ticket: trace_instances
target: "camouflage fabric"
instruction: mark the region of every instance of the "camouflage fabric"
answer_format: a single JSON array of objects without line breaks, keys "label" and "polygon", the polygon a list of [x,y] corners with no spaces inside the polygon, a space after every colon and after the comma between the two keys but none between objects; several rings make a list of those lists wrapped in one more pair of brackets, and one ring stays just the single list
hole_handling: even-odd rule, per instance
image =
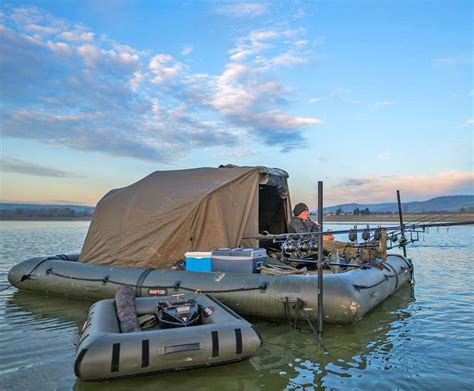
[{"label": "camouflage fabric", "polygon": [[115,301],[118,320],[119,318],[120,328],[122,333],[136,332],[141,331],[137,316],[135,304],[135,293],[133,288],[129,286],[120,286],[117,290],[115,296]]},{"label": "camouflage fabric", "polygon": [[147,314],[140,316],[138,319],[141,329],[143,330],[156,327],[157,325],[157,323],[155,315],[150,314]]},{"label": "camouflage fabric", "polygon": [[289,232],[292,233],[316,232],[318,232],[319,228],[317,224],[311,220],[310,219],[306,220],[304,220],[298,217],[294,217],[291,221],[289,225]]},{"label": "camouflage fabric", "polygon": [[343,242],[335,240],[333,241],[324,241],[324,250],[329,253],[337,251],[339,257],[343,258],[351,262],[358,262],[363,263],[378,258],[385,261],[387,257],[386,244],[387,239],[386,232],[382,232],[382,238],[379,242],[373,241],[371,246],[363,247],[361,248],[356,246],[352,243]]}]

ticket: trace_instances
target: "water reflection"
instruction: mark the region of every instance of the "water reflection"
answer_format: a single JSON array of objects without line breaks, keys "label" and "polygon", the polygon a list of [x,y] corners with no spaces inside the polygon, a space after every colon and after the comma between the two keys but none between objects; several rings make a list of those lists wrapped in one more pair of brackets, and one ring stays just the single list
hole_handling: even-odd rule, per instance
[{"label": "water reflection", "polygon": [[[313,334],[303,334],[296,330],[290,330],[286,327],[268,328],[261,322],[257,322],[257,326],[263,333],[265,343],[261,353],[255,358],[254,362],[259,371],[278,372],[281,377],[287,380],[287,388],[305,388],[313,385],[329,387],[341,387],[352,383],[347,380],[370,368],[384,371],[389,370],[396,360],[392,355],[393,351],[402,349],[406,345],[410,344],[410,328],[413,305],[415,301],[413,285],[407,284],[394,295],[370,312],[361,320],[355,324],[347,326],[325,326],[322,345],[316,343]],[[306,327],[301,332],[309,332]]]},{"label": "water reflection", "polygon": [[81,326],[87,315],[88,310],[92,303],[87,301],[80,300],[66,299],[54,296],[49,296],[37,293],[16,290],[11,296],[6,298],[6,318],[11,319],[17,311],[22,310],[24,315],[28,314],[30,319],[24,321],[34,321],[39,324],[44,320],[53,321],[57,321],[64,325],[72,326]]},{"label": "water reflection", "polygon": [[[247,361],[225,366],[141,378],[100,383],[86,383],[75,379],[73,372],[74,354],[74,342],[87,314],[90,302],[43,296],[33,293],[16,291],[6,299],[4,328],[8,328],[9,342],[0,337],[2,356],[0,363],[9,362],[6,369],[1,371],[5,375],[16,368],[20,371],[24,370],[29,389],[41,383],[41,388],[58,386],[57,375],[62,379],[62,387],[79,390],[110,389],[118,390],[138,387],[145,390],[167,387],[175,389],[218,389],[244,390],[265,387],[273,389],[303,389],[316,387],[343,388],[354,385],[362,373],[381,371],[384,375],[373,374],[369,384],[394,387],[393,380],[389,374],[391,369],[403,365],[403,356],[399,352],[409,348],[412,323],[411,318],[415,309],[414,288],[407,284],[354,325],[336,326],[325,326],[323,346],[317,343],[308,325],[301,321],[297,331],[284,322],[277,323],[260,320],[249,319],[263,335],[264,345],[256,356]],[[17,348],[20,343],[26,343],[29,350],[23,351]],[[47,376],[34,377],[45,371],[49,372]],[[58,360],[62,361],[61,369],[57,370]],[[36,354],[26,353],[32,349]]]}]

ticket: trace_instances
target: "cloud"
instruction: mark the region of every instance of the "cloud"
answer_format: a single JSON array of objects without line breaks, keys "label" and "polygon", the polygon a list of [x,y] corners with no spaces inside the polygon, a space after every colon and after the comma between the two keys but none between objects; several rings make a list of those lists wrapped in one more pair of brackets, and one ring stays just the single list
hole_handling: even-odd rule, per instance
[{"label": "cloud", "polygon": [[236,47],[232,48],[229,52],[231,61],[242,61],[267,49],[273,48],[275,45],[268,42],[277,39],[280,35],[274,31],[268,30],[256,30],[249,33],[248,36],[239,38],[236,43]]},{"label": "cloud", "polygon": [[66,31],[59,34],[58,33],[58,38],[67,40],[68,41],[85,41],[89,42],[94,40],[94,35],[92,32],[76,31]]},{"label": "cloud", "polygon": [[[323,123],[319,119],[310,117],[296,116],[286,112],[285,108],[288,104],[287,98],[292,92],[273,77],[273,68],[284,65],[296,65],[307,61],[302,52],[296,51],[295,46],[304,47],[299,37],[303,30],[282,30],[268,29],[266,30],[252,30],[247,36],[236,39],[236,46],[229,51],[229,62],[222,74],[207,81],[209,88],[205,89],[208,93],[200,100],[219,112],[229,124],[235,127],[251,130],[253,136],[270,146],[280,146],[282,152],[286,152],[305,146],[305,140],[302,134],[302,129]],[[268,57],[263,57],[262,52],[270,50],[276,51],[273,41],[283,37],[290,38],[286,41],[287,49]]]},{"label": "cloud", "polygon": [[29,162],[14,158],[4,156],[0,158],[0,171],[7,172],[23,174],[35,176],[49,177],[66,178],[79,178],[83,176],[76,174],[40,165],[36,163]]},{"label": "cloud", "polygon": [[30,31],[36,33],[40,35],[51,35],[57,33],[58,33],[59,29],[54,27],[43,26],[35,24],[29,24],[25,26],[25,30]]},{"label": "cloud", "polygon": [[69,55],[72,54],[72,50],[70,46],[66,43],[60,42],[56,42],[48,41],[47,44],[48,48],[55,52],[59,54]]},{"label": "cloud", "polygon": [[112,49],[106,50],[100,48],[92,44],[85,44],[77,47],[77,53],[83,60],[85,64],[89,67],[95,67],[99,65],[106,66],[111,66],[115,65],[124,66],[129,66],[133,67],[139,60],[139,56],[136,54],[132,54],[125,52],[119,53]]},{"label": "cloud", "polygon": [[193,49],[192,47],[188,45],[188,46],[183,47],[182,52],[181,50],[181,55],[185,56],[189,55],[192,51]]},{"label": "cloud", "polygon": [[376,102],[374,106],[375,108],[386,107],[391,106],[392,104],[392,102],[388,101],[379,101],[381,102]]},{"label": "cloud", "polygon": [[230,63],[223,74],[216,81],[214,91],[208,98],[209,104],[215,109],[230,123],[235,126],[252,130],[254,135],[269,146],[281,146],[282,151],[287,152],[305,144],[300,128],[323,123],[318,118],[293,116],[276,107],[285,105],[286,89],[277,81],[269,79],[266,73],[261,69],[237,63]]},{"label": "cloud", "polygon": [[34,7],[22,6],[24,7],[19,7],[13,8],[9,14],[6,16],[18,26],[23,27],[34,25],[47,25],[54,28],[64,28],[64,24],[62,20],[55,18],[48,14],[41,12],[38,8]]},{"label": "cloud", "polygon": [[223,5],[217,8],[216,12],[223,15],[235,18],[251,18],[263,15],[267,12],[268,8],[267,4],[261,3],[238,3],[234,4]]},{"label": "cloud", "polygon": [[190,66],[179,62],[171,54],[148,51],[141,51],[94,33],[86,28],[41,12],[36,8],[15,8],[4,17],[6,25],[0,28],[2,51],[0,58],[0,97],[4,103],[0,108],[1,136],[36,140],[49,145],[66,146],[74,150],[95,151],[112,156],[168,163],[184,158],[190,149],[209,146],[242,147],[254,142],[277,148],[285,152],[305,146],[304,130],[322,123],[318,118],[290,113],[289,102],[292,92],[275,77],[277,67],[301,64],[307,53],[303,29],[274,28],[253,30],[236,40],[223,71],[216,74],[192,73]]},{"label": "cloud", "polygon": [[465,121],[462,125],[463,127],[467,127],[474,126],[474,119],[469,119]]},{"label": "cloud", "polygon": [[152,83],[158,84],[162,83],[167,80],[176,77],[183,69],[183,65],[180,63],[174,60],[172,56],[167,54],[161,54],[153,57],[149,64],[149,68],[152,72],[154,74],[154,78],[152,79]]},{"label": "cloud", "polygon": [[52,199],[52,200],[48,202],[48,203],[64,205],[75,205],[88,206],[94,208],[94,206],[90,205],[90,203],[78,201],[63,199]]},{"label": "cloud", "polygon": [[309,101],[309,103],[316,104],[314,103],[319,103],[321,100],[321,98],[313,97],[315,98],[311,98]]},{"label": "cloud", "polygon": [[474,173],[454,170],[440,172],[431,176],[394,176],[379,178],[344,178],[339,182],[328,186],[326,192],[331,203],[345,203],[356,202],[360,203],[383,202],[387,202],[395,199],[395,191],[400,190],[403,199],[425,199],[440,195],[453,194],[472,194],[474,191]]},{"label": "cloud", "polygon": [[272,61],[275,65],[280,65],[289,66],[303,64],[307,63],[309,60],[308,58],[303,56],[299,55],[292,51],[288,51],[290,52],[284,53],[274,57]]}]

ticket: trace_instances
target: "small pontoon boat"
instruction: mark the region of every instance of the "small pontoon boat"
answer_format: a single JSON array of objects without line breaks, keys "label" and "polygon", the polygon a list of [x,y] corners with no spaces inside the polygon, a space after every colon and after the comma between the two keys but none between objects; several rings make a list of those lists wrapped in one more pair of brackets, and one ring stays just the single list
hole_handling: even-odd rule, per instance
[{"label": "small pontoon boat", "polygon": [[[219,365],[247,359],[256,353],[262,342],[259,334],[253,326],[234,312],[212,297],[201,294],[191,295],[140,298],[135,299],[136,313],[137,317],[153,314],[159,319],[156,326],[149,329],[132,332],[121,332],[121,325],[116,309],[116,300],[111,299],[99,301],[91,307],[80,338],[74,367],[76,376],[85,381],[97,381],[154,374],[169,371]],[[196,321],[196,312],[192,315],[194,306],[198,310],[198,321]],[[189,314],[194,319],[187,323]],[[180,322],[182,327],[171,327]]]}]

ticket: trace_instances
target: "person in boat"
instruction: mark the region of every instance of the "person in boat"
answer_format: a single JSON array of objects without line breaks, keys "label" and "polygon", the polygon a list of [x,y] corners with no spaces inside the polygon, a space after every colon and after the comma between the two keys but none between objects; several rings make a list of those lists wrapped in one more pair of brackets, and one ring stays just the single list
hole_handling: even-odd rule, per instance
[{"label": "person in boat", "polygon": [[319,232],[319,226],[309,218],[309,210],[306,204],[302,203],[299,203],[294,206],[293,212],[294,216],[290,222],[289,227],[289,233]]}]

